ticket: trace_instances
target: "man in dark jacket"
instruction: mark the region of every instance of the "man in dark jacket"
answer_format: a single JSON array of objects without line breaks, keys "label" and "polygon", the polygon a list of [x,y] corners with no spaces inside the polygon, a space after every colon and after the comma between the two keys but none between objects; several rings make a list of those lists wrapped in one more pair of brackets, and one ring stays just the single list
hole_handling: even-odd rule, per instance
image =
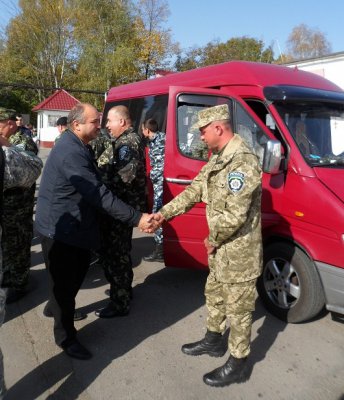
[{"label": "man in dark jacket", "polygon": [[55,342],[64,349],[68,356],[80,359],[89,359],[93,355],[77,341],[73,318],[75,309],[75,298],[86,274],[90,260],[90,250],[99,246],[99,239],[97,221],[97,211],[106,212],[115,218],[148,232],[152,226],[149,216],[133,209],[113,195],[102,182],[94,162],[88,143],[98,135],[100,124],[99,112],[91,105],[80,103],[73,108],[68,116],[68,124],[70,129],[66,131],[51,152],[46,163],[42,177],[37,203],[36,220],[36,228],[42,236],[42,245],[43,253],[48,270],[52,295],[50,300],[51,310],[54,316],[54,328]]}]

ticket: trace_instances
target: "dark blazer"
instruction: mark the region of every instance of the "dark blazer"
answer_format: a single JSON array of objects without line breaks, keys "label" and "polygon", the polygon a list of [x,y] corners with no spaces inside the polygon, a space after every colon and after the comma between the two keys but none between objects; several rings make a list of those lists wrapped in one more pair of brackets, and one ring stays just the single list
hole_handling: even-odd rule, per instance
[{"label": "dark blazer", "polygon": [[99,235],[97,219],[97,214],[104,211],[119,220],[127,223],[132,226],[137,226],[142,214],[126,204],[116,197],[102,182],[89,147],[82,142],[72,131],[67,130],[51,151],[43,171],[37,202],[36,215],[36,229],[42,235],[72,245],[83,248],[97,248],[99,244]]}]

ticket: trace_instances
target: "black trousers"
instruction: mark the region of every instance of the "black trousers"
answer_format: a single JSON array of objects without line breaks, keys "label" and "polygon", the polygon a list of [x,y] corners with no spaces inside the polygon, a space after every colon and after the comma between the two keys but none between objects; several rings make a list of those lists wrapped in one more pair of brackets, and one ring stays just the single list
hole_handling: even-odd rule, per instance
[{"label": "black trousers", "polygon": [[41,240],[44,259],[48,272],[50,294],[49,303],[49,308],[53,314],[54,318],[54,335],[56,344],[60,346],[64,346],[76,339],[76,330],[74,326],[75,298],[84,280],[89,266],[91,255],[90,250],[84,249],[66,244],[56,240],[45,237]]}]

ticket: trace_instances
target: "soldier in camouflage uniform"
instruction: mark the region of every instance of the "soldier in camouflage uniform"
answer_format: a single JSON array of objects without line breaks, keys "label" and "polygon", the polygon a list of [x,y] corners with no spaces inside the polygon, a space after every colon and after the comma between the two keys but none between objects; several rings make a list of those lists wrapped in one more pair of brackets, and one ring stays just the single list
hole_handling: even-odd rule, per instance
[{"label": "soldier in camouflage uniform", "polygon": [[[13,147],[11,147],[9,141],[4,137],[8,132],[13,133],[17,130],[15,114],[15,110],[11,110],[0,108],[0,196],[0,219],[2,219],[3,209],[3,198],[2,194],[4,189],[9,189],[15,187],[31,187],[39,175],[43,165],[40,159],[36,156],[32,156]],[[4,379],[3,362],[3,357],[0,349],[0,400],[4,398],[6,391]],[[4,288],[0,287],[0,326],[2,325],[5,313],[5,305],[6,293]],[[3,278],[2,264],[2,251],[0,245],[0,286]],[[2,235],[2,227],[0,223],[0,242]]]},{"label": "soldier in camouflage uniform", "polygon": [[[29,188],[12,188],[4,191],[4,203],[3,234],[2,239],[3,261],[3,269],[4,273],[3,280],[3,287],[8,287],[7,302],[8,304],[16,301],[27,293],[27,289],[29,277],[29,270],[31,266],[31,242],[33,235],[33,209],[34,205],[35,183]],[[9,133],[5,134],[11,145],[15,146],[19,149],[28,152],[33,155],[37,155],[38,149],[32,138],[27,135],[19,129],[15,134]]]},{"label": "soldier in camouflage uniform", "polygon": [[225,354],[227,347],[222,335],[226,327],[226,318],[230,323],[229,347],[230,356],[226,364],[203,376],[204,383],[213,386],[222,386],[241,381],[246,378],[246,360],[250,350],[252,315],[255,304],[255,291],[256,279],[261,274],[262,260],[261,215],[260,209],[261,197],[261,171],[258,159],[239,136],[233,133],[230,124],[230,115],[227,105],[221,105],[199,111],[197,127],[201,130],[201,138],[213,152],[212,156],[193,181],[191,185],[169,203],[163,207],[155,218],[161,222],[188,211],[197,203],[202,201],[207,204],[206,213],[209,230],[209,236],[204,242],[208,254],[209,272],[205,289],[206,303],[208,312],[207,323],[207,332],[204,338],[197,342],[183,345],[182,350],[185,354],[192,355],[208,354],[212,356],[219,357]]},{"label": "soldier in camouflage uniform", "polygon": [[[98,165],[103,181],[108,188],[115,193],[117,197],[137,210],[144,211],[146,207],[146,192],[144,148],[143,138],[135,132],[132,126],[128,110],[125,106],[116,106],[109,110],[106,125],[112,139],[111,144],[97,160]],[[132,295],[132,286],[133,276],[131,255],[132,227],[106,215],[99,215],[102,239],[99,251],[99,262],[103,267],[106,277],[110,284],[110,303],[104,308],[96,311],[97,317],[108,318],[127,315],[130,309],[130,302]],[[97,148],[95,142],[92,147]]]},{"label": "soldier in camouflage uniform", "polygon": [[[143,124],[142,128],[143,134],[148,141],[148,145],[149,149],[148,153],[151,167],[150,176],[153,188],[153,205],[152,212],[155,213],[163,206],[163,176],[165,152],[165,133],[159,131],[157,122],[153,119],[148,119]],[[142,258],[146,261],[153,262],[157,261],[162,262],[164,261],[163,252],[163,237],[162,226],[154,233],[155,244],[155,248],[152,253]]]}]

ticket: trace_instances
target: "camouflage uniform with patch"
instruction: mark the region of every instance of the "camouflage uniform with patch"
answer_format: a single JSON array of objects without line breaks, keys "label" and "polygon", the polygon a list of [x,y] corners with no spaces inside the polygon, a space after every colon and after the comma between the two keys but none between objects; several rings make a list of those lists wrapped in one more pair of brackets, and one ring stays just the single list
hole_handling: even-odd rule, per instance
[{"label": "camouflage uniform with patch", "polygon": [[[41,171],[43,164],[39,158],[20,151],[20,150],[13,147],[3,147],[4,150],[0,149],[2,156],[3,180],[2,185],[4,190],[16,187],[24,187],[28,188],[31,187],[38,177]],[[5,311],[6,291],[1,287],[0,288],[0,327],[4,321]],[[2,361],[3,357],[0,349],[0,398],[5,395],[6,389],[4,379],[3,363]],[[3,276],[2,261],[2,250],[0,245],[0,286],[1,286]],[[2,228],[0,223],[0,242],[2,238]],[[3,209],[1,209],[1,219],[2,217]]]},{"label": "camouflage uniform with patch", "polygon": [[106,133],[100,133],[98,137],[90,142],[89,145],[92,149],[94,156],[94,157],[97,161],[99,158],[104,152],[107,148],[112,146],[112,140],[108,134]]},{"label": "camouflage uniform with patch", "polygon": [[231,355],[237,358],[243,358],[249,355],[252,319],[252,313],[255,303],[255,288],[256,278],[261,274],[262,262],[261,214],[260,206],[261,202],[261,171],[258,159],[238,135],[235,135],[219,154],[214,154],[193,181],[183,192],[160,210],[164,217],[168,219],[186,212],[199,202],[207,203],[206,214],[209,230],[209,243],[215,247],[216,251],[208,256],[209,268],[209,274],[205,289],[206,303],[208,311],[207,326],[208,331],[223,333],[226,325],[226,319],[229,318],[230,326],[229,347]]},{"label": "camouflage uniform with patch", "polygon": [[[153,203],[152,212],[155,213],[162,207],[163,203],[163,172],[164,168],[165,148],[165,133],[157,131],[154,139],[148,142],[149,151],[148,152],[149,157],[151,166],[150,177],[153,187]],[[154,238],[156,243],[162,245],[163,241],[163,235],[162,228],[160,228],[154,233]]]},{"label": "camouflage uniform with patch", "polygon": [[[3,286],[22,291],[26,290],[28,284],[29,274],[29,270],[31,266],[31,242],[33,235],[33,211],[34,205],[35,183],[29,188],[12,188],[4,191],[4,200],[3,235],[2,239],[3,261],[3,269],[4,273],[3,280]],[[9,138],[9,142],[18,149],[37,156],[38,148],[32,139],[19,131]]]},{"label": "camouflage uniform with patch", "polygon": [[[97,160],[98,166],[105,184],[117,197],[137,210],[146,211],[147,206],[146,199],[146,186],[144,144],[142,137],[135,132],[133,128],[129,128],[116,139],[112,141],[112,146],[107,148]],[[106,215],[100,215],[100,225],[102,240],[102,245],[99,251],[99,262],[104,269],[105,275],[110,284],[110,297],[119,313],[125,313],[129,311],[132,288],[133,275],[131,255],[132,227],[125,224]]]}]

